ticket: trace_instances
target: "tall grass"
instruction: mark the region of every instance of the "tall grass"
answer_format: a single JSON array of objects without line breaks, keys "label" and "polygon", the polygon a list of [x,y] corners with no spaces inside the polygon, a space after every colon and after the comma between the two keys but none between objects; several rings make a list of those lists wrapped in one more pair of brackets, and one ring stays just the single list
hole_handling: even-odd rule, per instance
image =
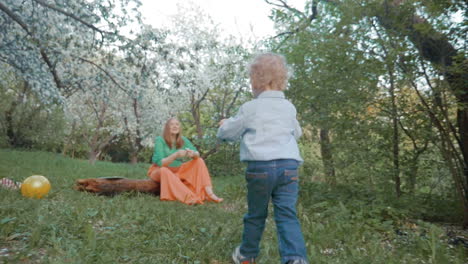
[{"label": "tall grass", "polygon": [[[189,206],[176,202],[161,202],[158,197],[136,193],[127,193],[111,197],[98,196],[72,190],[75,179],[109,176],[121,176],[129,178],[146,178],[146,170],[149,164],[130,165],[101,162],[91,165],[86,161],[69,159],[56,154],[0,149],[0,177],[8,177],[20,181],[33,174],[45,175],[52,183],[52,190],[46,198],[38,200],[24,198],[18,191],[0,189],[0,263],[204,263],[213,264],[230,263],[231,250],[239,243],[242,230],[242,217],[245,210],[245,196],[244,179],[240,174],[229,177],[212,177],[216,192],[226,200],[220,204],[208,203],[196,206]],[[326,185],[314,183],[303,184],[298,211],[302,224],[311,263],[464,263],[467,253],[462,247],[450,247],[446,242],[444,230],[432,224],[415,219],[403,209],[389,207],[384,200],[371,193],[329,189]],[[274,222],[269,217],[261,245],[262,251],[257,263],[279,263]]]}]

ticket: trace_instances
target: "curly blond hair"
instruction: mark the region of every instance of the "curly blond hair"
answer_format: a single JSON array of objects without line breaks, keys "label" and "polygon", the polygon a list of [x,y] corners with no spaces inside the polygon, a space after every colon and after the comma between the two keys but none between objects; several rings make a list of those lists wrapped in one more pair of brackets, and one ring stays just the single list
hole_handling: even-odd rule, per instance
[{"label": "curly blond hair", "polygon": [[249,72],[252,88],[257,95],[264,90],[269,84],[272,90],[277,90],[281,91],[286,89],[288,74],[286,59],[281,55],[273,53],[266,53],[257,55],[249,66]]}]

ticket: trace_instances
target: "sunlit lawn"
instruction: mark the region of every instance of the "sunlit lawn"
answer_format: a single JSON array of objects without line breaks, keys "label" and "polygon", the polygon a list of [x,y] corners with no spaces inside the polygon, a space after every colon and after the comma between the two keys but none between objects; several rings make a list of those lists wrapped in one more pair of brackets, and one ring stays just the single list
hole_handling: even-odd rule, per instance
[{"label": "sunlit lawn", "polygon": [[[76,191],[72,188],[76,179],[109,176],[121,176],[138,179],[145,179],[148,164],[129,165],[100,162],[90,166],[87,161],[68,159],[57,154],[0,149],[0,178],[5,177],[21,180],[33,174],[45,175],[52,184],[52,190],[44,200],[33,200],[22,197],[18,191],[0,189],[0,263],[212,263],[231,263],[230,256],[232,250],[240,241],[242,229],[242,217],[245,210],[245,191],[243,175],[236,175],[213,178],[215,189],[226,201],[220,204],[211,203],[195,206],[189,206],[176,202],[161,202],[158,197],[136,193],[128,193],[111,197],[100,196]],[[303,185],[300,203],[298,209],[302,224],[311,263],[466,263],[466,249],[461,246],[449,246],[444,235],[444,230],[432,224],[409,218],[397,209],[363,199],[363,194],[350,192],[344,199],[343,190],[333,191],[323,184],[308,183]],[[257,263],[279,263],[274,222],[269,218],[262,243],[262,251]]]}]

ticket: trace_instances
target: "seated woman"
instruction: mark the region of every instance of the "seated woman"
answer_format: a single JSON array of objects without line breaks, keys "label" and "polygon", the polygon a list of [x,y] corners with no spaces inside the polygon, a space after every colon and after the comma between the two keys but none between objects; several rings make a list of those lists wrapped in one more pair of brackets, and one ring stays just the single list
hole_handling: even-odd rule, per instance
[{"label": "seated woman", "polygon": [[[160,199],[171,201],[176,200],[188,204],[202,204],[204,200],[216,202],[220,202],[224,200],[216,196],[213,192],[210,176],[207,168],[202,158],[199,157],[199,153],[193,145],[187,138],[182,136],[181,131],[180,122],[175,118],[170,118],[165,124],[163,132],[163,136],[156,137],[155,144],[155,148],[152,160],[153,164],[148,171],[148,177],[161,184]],[[186,157],[192,159],[184,163],[181,159]]]}]

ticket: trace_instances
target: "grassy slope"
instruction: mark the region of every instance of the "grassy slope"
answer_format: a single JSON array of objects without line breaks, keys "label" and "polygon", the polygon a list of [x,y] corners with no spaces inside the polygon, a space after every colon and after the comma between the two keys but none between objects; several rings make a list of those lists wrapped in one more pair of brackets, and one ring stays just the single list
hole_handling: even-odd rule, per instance
[{"label": "grassy slope", "polygon": [[[21,180],[33,174],[44,175],[52,182],[52,189],[47,198],[40,200],[24,199],[18,191],[0,190],[0,262],[22,263],[230,263],[230,251],[239,243],[242,229],[242,216],[245,210],[245,190],[242,176],[226,177],[214,177],[213,181],[218,194],[226,199],[222,204],[209,203],[199,206],[188,206],[175,202],[160,202],[157,196],[129,193],[110,198],[74,191],[72,187],[75,179],[108,176],[123,176],[129,178],[145,178],[147,164],[132,165],[102,162],[92,165],[82,160],[73,160],[55,154],[40,152],[29,152],[0,149],[0,178],[5,177]],[[460,247],[449,247],[445,240],[443,230],[433,225],[420,221],[410,219],[411,214],[405,210],[387,206],[383,200],[371,193],[355,191],[347,189],[330,190],[324,185],[309,183],[302,186],[301,200],[298,210],[312,263],[463,263],[467,253]],[[262,243],[262,251],[258,263],[279,263],[274,223],[269,217]]]}]

